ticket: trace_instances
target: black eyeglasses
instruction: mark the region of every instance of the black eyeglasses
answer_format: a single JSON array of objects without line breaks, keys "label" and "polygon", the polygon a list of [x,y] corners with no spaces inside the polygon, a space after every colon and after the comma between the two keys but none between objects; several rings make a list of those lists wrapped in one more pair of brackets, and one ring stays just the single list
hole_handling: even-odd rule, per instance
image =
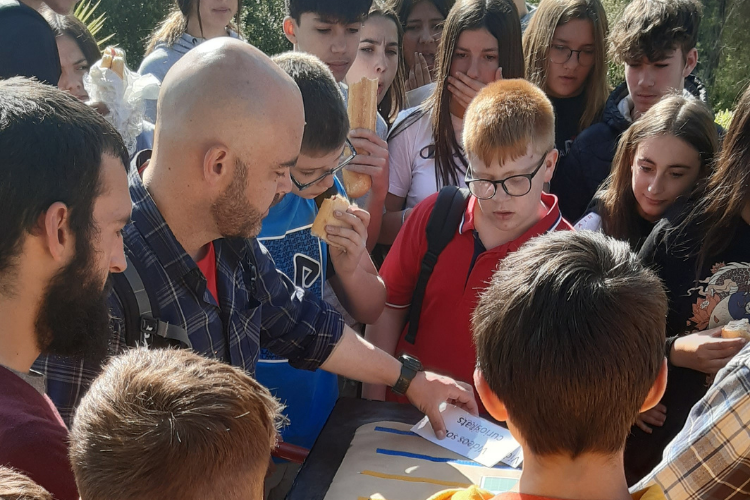
[{"label": "black eyeglasses", "polygon": [[541,160],[532,173],[528,174],[522,174],[511,176],[501,180],[476,179],[471,177],[471,168],[467,173],[465,181],[472,195],[481,200],[486,200],[491,199],[496,195],[497,189],[499,183],[508,196],[519,197],[524,196],[530,192],[532,185],[532,180],[538,172],[544,163],[549,152],[548,150],[542,156]]},{"label": "black eyeglasses", "polygon": [[321,181],[327,177],[336,173],[345,167],[354,159],[357,154],[355,149],[347,137],[345,142],[344,149],[339,159],[339,161],[336,167],[327,171],[322,175],[310,182],[302,184],[295,179],[293,175],[290,175],[292,181],[298,190],[301,191]]},{"label": "black eyeglasses", "polygon": [[573,53],[577,53],[578,63],[582,66],[588,67],[593,65],[595,52],[591,49],[581,50],[574,50],[564,45],[552,44],[550,45],[549,58],[553,63],[562,64],[566,63],[571,58]]}]

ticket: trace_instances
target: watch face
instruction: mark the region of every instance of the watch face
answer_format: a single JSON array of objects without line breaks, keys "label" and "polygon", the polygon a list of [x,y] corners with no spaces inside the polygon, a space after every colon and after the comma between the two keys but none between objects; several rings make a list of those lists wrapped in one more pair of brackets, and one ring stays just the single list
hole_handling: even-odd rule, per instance
[{"label": "watch face", "polygon": [[401,356],[400,360],[404,366],[405,366],[416,371],[421,371],[423,369],[421,362],[416,358],[405,354]]}]

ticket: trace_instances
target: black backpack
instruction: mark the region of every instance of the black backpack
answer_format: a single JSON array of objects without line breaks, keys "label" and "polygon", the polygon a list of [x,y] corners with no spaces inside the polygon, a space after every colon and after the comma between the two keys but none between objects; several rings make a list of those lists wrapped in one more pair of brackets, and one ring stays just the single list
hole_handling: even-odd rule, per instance
[{"label": "black backpack", "polygon": [[145,287],[138,270],[131,259],[126,256],[127,268],[123,273],[112,273],[113,289],[122,303],[125,328],[126,346],[131,347],[145,347],[149,348],[170,347],[193,348],[186,330],[178,326],[159,320],[159,312],[158,303],[152,300]]},{"label": "black backpack", "polygon": [[460,224],[467,205],[470,193],[468,189],[454,186],[446,186],[441,189],[431,213],[426,228],[427,250],[421,262],[421,269],[413,295],[409,315],[409,325],[405,340],[411,344],[415,343],[424,296],[428,282],[436,264],[440,254],[454,237],[456,231]]}]

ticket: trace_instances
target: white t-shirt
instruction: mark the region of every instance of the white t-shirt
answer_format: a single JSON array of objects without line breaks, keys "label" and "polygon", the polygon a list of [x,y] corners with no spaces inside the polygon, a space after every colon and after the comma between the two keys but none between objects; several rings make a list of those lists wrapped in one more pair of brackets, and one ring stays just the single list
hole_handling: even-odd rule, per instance
[{"label": "white t-shirt", "polygon": [[[388,142],[389,156],[389,193],[397,196],[406,198],[406,208],[412,208],[426,198],[435,193],[443,186],[438,184],[435,173],[434,150],[431,123],[431,113],[428,112],[394,136],[392,135]],[[455,135],[461,145],[463,120],[451,115]],[[393,131],[397,128],[400,122],[417,110],[410,109],[400,112],[393,126]],[[465,187],[464,174],[459,172],[459,187]]]}]

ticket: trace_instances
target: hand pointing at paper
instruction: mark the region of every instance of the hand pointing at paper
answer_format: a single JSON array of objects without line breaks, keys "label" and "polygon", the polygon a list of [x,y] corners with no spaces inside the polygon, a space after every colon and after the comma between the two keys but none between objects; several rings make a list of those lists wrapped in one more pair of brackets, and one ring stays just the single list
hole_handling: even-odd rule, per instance
[{"label": "hand pointing at paper", "polygon": [[[402,365],[397,359],[363,339],[347,326],[344,330],[343,336],[327,359],[320,367],[324,370],[366,383],[393,386],[400,377]],[[473,389],[469,384],[458,382],[451,378],[420,370],[411,381],[405,394],[411,403],[428,416],[436,435],[441,439],[445,437],[445,423],[438,407],[443,403],[447,402],[459,407],[474,415],[478,415],[478,408]]]}]

